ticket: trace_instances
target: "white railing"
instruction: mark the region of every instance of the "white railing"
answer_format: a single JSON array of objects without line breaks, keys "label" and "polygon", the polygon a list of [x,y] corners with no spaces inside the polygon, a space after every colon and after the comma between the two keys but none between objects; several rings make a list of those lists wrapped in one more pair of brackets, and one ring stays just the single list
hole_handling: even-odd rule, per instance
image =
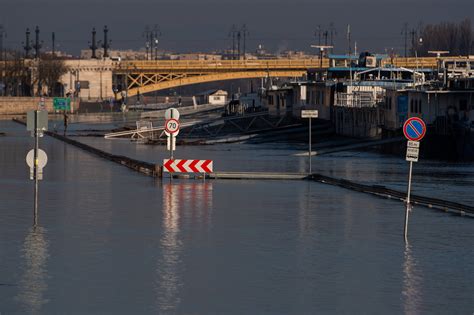
[{"label": "white railing", "polygon": [[358,108],[367,107],[375,107],[378,102],[377,98],[374,97],[372,92],[356,92],[352,93],[336,93],[335,97],[335,101],[334,105],[342,107],[354,107]]}]

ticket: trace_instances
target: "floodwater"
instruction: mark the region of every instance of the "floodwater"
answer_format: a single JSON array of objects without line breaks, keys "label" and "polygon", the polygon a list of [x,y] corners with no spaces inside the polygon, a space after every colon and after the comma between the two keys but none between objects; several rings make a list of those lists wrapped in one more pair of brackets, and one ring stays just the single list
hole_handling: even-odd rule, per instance
[{"label": "floodwater", "polygon": [[[32,228],[33,185],[29,179],[25,156],[34,143],[23,126],[0,120],[0,131],[7,134],[0,138],[0,314],[367,314],[472,314],[474,308],[474,223],[472,219],[416,206],[410,217],[409,245],[405,246],[402,235],[404,211],[402,203],[313,182],[300,181],[192,180],[155,180],[48,137],[41,138],[40,145],[47,153],[49,161],[40,184],[39,227]],[[292,156],[306,149],[292,145],[233,145],[177,147],[176,158],[213,158],[216,171],[305,171],[308,158]],[[313,158],[313,170],[318,173],[388,186],[402,190],[406,189],[407,163],[399,158],[368,152],[346,152]],[[414,193],[471,204],[474,200],[474,166],[470,164],[447,164],[431,161],[414,164]],[[169,154],[162,147],[93,138],[76,138],[111,152],[158,163]]]}]

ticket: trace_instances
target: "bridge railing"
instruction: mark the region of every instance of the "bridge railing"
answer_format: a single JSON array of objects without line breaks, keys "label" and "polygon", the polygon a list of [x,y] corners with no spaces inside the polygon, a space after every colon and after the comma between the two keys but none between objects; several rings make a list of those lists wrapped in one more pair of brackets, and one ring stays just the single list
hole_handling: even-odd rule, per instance
[{"label": "bridge railing", "polygon": [[[141,61],[122,61],[117,65],[116,70],[145,70],[168,69],[172,69],[176,70],[183,69],[189,70],[196,69],[212,70],[213,69],[263,69],[289,69],[312,68],[316,68],[320,66],[320,60],[316,58],[314,59],[288,59],[266,60],[171,60]],[[327,59],[323,59],[323,66],[328,66],[329,63]]]}]

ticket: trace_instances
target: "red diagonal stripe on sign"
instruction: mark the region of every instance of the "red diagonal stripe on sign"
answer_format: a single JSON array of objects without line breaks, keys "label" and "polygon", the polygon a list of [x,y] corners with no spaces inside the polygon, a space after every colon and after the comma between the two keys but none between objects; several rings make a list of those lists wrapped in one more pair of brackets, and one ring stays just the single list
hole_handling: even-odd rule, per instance
[{"label": "red diagonal stripe on sign", "polygon": [[191,164],[189,166],[190,169],[194,172],[198,173],[200,171],[196,168],[196,164],[200,163],[199,162],[199,160],[192,160]]},{"label": "red diagonal stripe on sign", "polygon": [[201,166],[202,170],[207,173],[211,173],[212,172],[208,167],[208,165],[212,163],[212,160],[205,160],[205,161]]},{"label": "red diagonal stripe on sign", "polygon": [[172,166],[173,162],[175,161],[170,159],[166,161],[164,165],[164,166],[168,171],[169,172],[174,172],[174,168],[173,170]]},{"label": "red diagonal stripe on sign", "polygon": [[180,160],[180,161],[177,165],[178,168],[181,172],[185,173],[187,172],[185,168],[184,169],[184,164],[188,161],[186,160]]},{"label": "red diagonal stripe on sign", "polygon": [[412,121],[411,120],[408,124],[414,131],[415,133],[418,137],[421,136],[421,132],[420,134],[419,132],[414,125]]}]

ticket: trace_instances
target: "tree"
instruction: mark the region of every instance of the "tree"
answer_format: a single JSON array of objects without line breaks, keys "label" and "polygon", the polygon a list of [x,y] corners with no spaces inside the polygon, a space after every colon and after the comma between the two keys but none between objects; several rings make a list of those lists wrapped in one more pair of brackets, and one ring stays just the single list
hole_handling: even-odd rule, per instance
[{"label": "tree", "polygon": [[42,87],[46,87],[48,92],[49,96],[58,96],[59,92],[55,88],[61,76],[68,72],[68,68],[63,60],[55,58],[55,56],[48,54],[43,54],[38,63],[38,78],[37,76],[38,91],[40,92]]},{"label": "tree", "polygon": [[8,53],[5,53],[6,59],[3,65],[4,69],[4,74],[5,94],[11,96],[29,96],[31,91],[31,72],[28,66],[19,51],[8,51]]},{"label": "tree", "polygon": [[456,23],[444,22],[436,24],[429,24],[420,29],[420,33],[423,43],[422,47],[420,49],[420,55],[426,56],[430,50],[448,50],[451,55],[469,55],[472,51],[472,42],[474,38],[474,34],[471,25],[470,19],[466,19],[457,24]]}]

